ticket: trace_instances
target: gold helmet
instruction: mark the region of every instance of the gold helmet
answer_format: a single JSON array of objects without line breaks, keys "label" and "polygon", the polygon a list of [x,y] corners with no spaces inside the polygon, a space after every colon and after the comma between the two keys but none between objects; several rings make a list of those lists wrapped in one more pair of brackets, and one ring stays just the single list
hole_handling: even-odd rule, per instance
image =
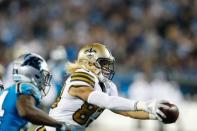
[{"label": "gold helmet", "polygon": [[88,44],[81,48],[79,52],[77,61],[80,62],[86,61],[90,65],[94,66],[95,67],[99,70],[99,74],[101,72],[103,75],[104,76],[108,78],[108,79],[112,79],[114,74],[114,63],[115,59],[114,58],[110,52],[103,44],[98,43],[94,43],[92,44]]}]

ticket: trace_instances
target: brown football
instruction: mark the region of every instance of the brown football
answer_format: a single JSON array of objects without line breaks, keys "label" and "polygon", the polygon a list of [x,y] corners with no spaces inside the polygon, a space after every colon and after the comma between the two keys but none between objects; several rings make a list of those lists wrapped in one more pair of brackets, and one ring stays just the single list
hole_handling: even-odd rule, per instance
[{"label": "brown football", "polygon": [[161,121],[165,124],[168,124],[176,122],[176,120],[177,120],[179,115],[179,111],[177,106],[171,103],[163,103],[171,108],[167,109],[161,108],[160,109],[166,116],[166,118],[162,118],[163,121]]}]

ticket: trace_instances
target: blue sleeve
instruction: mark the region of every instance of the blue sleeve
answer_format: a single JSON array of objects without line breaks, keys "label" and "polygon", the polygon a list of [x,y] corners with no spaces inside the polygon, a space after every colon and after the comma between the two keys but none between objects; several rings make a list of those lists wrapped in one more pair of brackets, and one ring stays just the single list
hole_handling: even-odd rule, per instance
[{"label": "blue sleeve", "polygon": [[41,97],[41,92],[38,90],[39,89],[30,83],[19,83],[17,86],[17,93],[20,94],[30,95],[34,97],[38,105],[40,103]]}]

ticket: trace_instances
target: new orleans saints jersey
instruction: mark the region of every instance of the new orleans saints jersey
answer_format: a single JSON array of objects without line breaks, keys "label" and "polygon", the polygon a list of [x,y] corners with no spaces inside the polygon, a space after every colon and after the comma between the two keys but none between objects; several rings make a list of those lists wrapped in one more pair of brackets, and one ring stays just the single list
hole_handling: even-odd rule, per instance
[{"label": "new orleans saints jersey", "polygon": [[84,128],[88,127],[89,124],[93,121],[102,113],[104,109],[98,107],[98,106],[90,104],[77,97],[74,97],[68,94],[69,90],[72,87],[76,88],[81,87],[91,86],[94,90],[107,93],[109,95],[118,95],[116,86],[115,85],[112,81],[108,81],[104,83],[99,82],[98,78],[91,72],[87,70],[83,69],[78,69],[73,74],[69,76],[65,83],[60,96],[59,96],[54,104],[53,104],[49,113],[50,116],[59,121],[65,122],[70,124]]}]

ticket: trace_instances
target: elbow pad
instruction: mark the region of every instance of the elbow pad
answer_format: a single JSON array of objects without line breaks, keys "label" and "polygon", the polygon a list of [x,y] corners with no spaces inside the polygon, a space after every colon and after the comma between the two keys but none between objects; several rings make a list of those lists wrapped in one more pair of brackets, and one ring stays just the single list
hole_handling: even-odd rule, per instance
[{"label": "elbow pad", "polygon": [[96,91],[94,91],[89,94],[87,102],[91,104],[93,104],[99,106],[99,107],[108,109],[118,111],[135,111],[136,109],[136,105],[137,101],[128,100],[128,99],[117,96],[110,96],[107,94],[102,92]]}]

